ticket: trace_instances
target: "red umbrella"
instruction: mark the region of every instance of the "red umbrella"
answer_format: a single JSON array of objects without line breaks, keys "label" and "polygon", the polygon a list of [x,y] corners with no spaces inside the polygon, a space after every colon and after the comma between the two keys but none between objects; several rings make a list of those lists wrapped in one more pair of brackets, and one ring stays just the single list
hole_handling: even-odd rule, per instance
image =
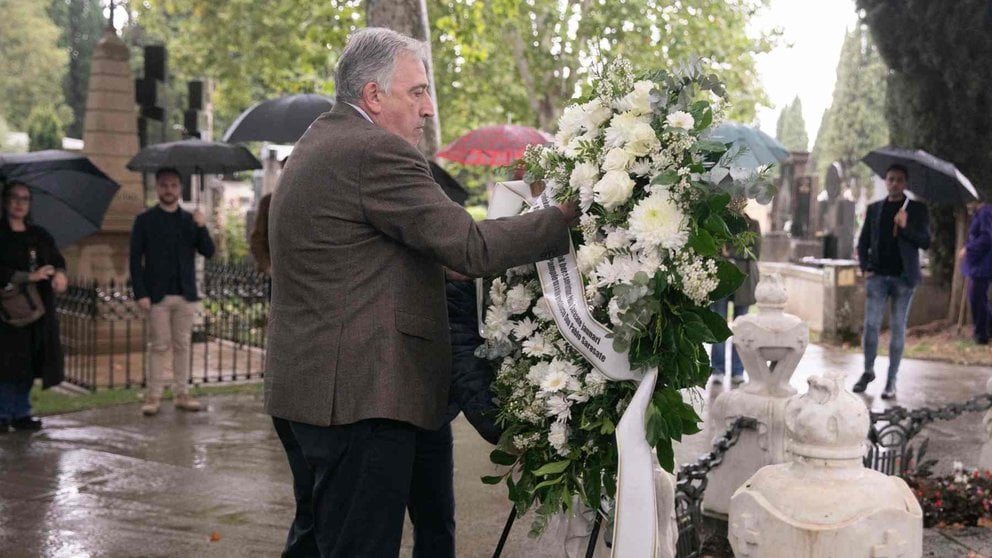
[{"label": "red umbrella", "polygon": [[458,138],[436,155],[456,162],[472,165],[506,166],[522,157],[528,145],[549,143],[553,138],[544,132],[530,127],[509,124],[487,126],[476,129]]}]

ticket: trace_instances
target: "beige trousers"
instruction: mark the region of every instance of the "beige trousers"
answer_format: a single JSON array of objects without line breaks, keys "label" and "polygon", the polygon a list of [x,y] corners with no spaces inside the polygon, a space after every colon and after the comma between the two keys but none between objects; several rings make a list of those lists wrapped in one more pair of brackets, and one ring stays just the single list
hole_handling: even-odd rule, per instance
[{"label": "beige trousers", "polygon": [[146,396],[161,397],[164,389],[165,364],[167,355],[171,347],[173,360],[172,374],[174,395],[187,393],[190,376],[190,354],[192,327],[199,303],[187,301],[184,297],[177,295],[167,295],[160,302],[152,305],[148,317],[149,339],[149,365],[146,392]]}]

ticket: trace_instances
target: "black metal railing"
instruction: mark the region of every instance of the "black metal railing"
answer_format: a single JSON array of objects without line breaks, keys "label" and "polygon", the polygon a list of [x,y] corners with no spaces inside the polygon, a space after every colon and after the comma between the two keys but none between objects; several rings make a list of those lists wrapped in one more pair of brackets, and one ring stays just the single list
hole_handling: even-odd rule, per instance
[{"label": "black metal railing", "polygon": [[[147,371],[146,349],[148,341],[146,313],[138,307],[129,283],[110,282],[100,283],[91,280],[73,279],[66,293],[57,298],[57,309],[65,358],[66,381],[89,390],[100,388],[130,388],[144,385]],[[204,267],[201,317],[194,324],[190,357],[191,382],[196,383],[249,380],[263,376],[266,316],[269,310],[270,281],[246,263],[213,263],[208,261]]]}]

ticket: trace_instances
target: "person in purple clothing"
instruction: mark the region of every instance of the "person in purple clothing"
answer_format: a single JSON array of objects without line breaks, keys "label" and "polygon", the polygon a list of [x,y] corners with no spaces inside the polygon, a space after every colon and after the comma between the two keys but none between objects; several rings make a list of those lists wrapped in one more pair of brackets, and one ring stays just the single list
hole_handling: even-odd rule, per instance
[{"label": "person in purple clothing", "polygon": [[970,278],[970,282],[968,295],[974,324],[973,336],[976,344],[988,345],[990,338],[990,316],[992,312],[988,297],[989,288],[992,283],[992,207],[981,200],[968,204],[973,215],[966,243],[961,254],[964,258],[963,272],[965,276]]}]

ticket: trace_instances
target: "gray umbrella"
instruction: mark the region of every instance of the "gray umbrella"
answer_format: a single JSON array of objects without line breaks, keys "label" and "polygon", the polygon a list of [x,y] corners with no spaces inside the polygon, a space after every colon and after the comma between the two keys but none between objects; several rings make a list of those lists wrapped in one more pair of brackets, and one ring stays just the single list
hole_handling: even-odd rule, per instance
[{"label": "gray umbrella", "polygon": [[706,138],[728,144],[732,144],[730,153],[737,155],[729,162],[732,166],[748,168],[753,168],[781,163],[789,157],[789,151],[782,144],[764,132],[752,126],[731,122],[724,122],[709,132]]},{"label": "gray umbrella", "polygon": [[32,220],[50,233],[60,247],[72,244],[100,229],[105,214],[113,198],[120,186],[98,168],[86,157],[80,154],[56,150],[48,150],[22,154],[0,154],[0,183],[20,182],[26,184],[32,192],[31,213]]},{"label": "gray umbrella", "polygon": [[938,158],[923,150],[914,150],[890,146],[874,150],[866,155],[861,160],[882,178],[891,165],[898,164],[905,166],[909,173],[908,190],[933,203],[962,206],[981,197],[968,178],[961,173],[952,163]]},{"label": "gray umbrella", "polygon": [[334,101],[328,97],[316,94],[298,94],[260,102],[241,113],[224,134],[223,141],[233,143],[255,141],[263,141],[286,144],[295,143],[308,128],[311,123],[334,106]]}]

